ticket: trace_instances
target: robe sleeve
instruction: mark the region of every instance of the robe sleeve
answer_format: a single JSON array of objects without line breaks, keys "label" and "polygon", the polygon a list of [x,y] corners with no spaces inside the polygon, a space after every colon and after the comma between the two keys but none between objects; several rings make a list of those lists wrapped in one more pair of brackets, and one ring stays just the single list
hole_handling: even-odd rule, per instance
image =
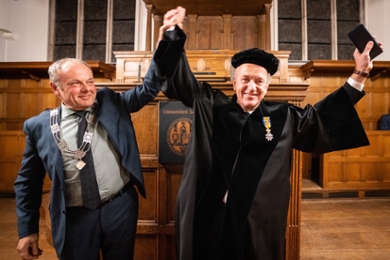
[{"label": "robe sleeve", "polygon": [[162,91],[168,98],[180,100],[185,105],[189,107],[193,107],[194,99],[199,98],[211,98],[213,94],[212,88],[206,83],[202,83],[197,80],[193,74],[190,67],[185,53],[183,48],[186,38],[186,36],[182,30],[176,26],[175,30],[165,32],[163,40],[159,42],[154,58],[156,65],[156,73],[162,85]]},{"label": "robe sleeve", "polygon": [[302,110],[293,107],[292,112],[296,127],[293,148],[306,152],[319,153],[324,153],[339,150],[349,149],[367,145],[369,145],[369,141],[365,132],[364,128],[356,111],[354,105],[358,100],[364,96],[364,93],[354,89],[350,85],[346,83],[343,87],[332,93],[322,100],[317,103],[313,106],[308,105]]}]

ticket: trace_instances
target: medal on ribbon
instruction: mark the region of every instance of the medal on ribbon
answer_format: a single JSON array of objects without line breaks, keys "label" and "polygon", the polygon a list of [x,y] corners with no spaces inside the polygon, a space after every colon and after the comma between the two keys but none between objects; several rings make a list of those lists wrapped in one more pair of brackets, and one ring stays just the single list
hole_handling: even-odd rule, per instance
[{"label": "medal on ribbon", "polygon": [[271,132],[271,125],[272,125],[270,117],[263,117],[262,121],[264,126],[265,126],[266,130],[265,139],[268,141],[272,141],[273,139],[273,134]]}]

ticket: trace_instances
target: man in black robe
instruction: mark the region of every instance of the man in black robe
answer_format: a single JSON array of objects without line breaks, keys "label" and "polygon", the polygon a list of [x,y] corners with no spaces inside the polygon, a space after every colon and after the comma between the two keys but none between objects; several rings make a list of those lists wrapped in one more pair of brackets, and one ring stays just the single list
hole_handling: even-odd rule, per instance
[{"label": "man in black robe", "polygon": [[[178,260],[253,259],[278,260],[284,257],[286,227],[290,190],[289,178],[292,148],[305,152],[322,153],[368,145],[369,142],[354,106],[364,95],[363,84],[366,78],[360,72],[369,72],[373,66],[368,55],[373,43],[368,43],[363,53],[354,52],[356,69],[344,86],[313,106],[309,105],[304,108],[297,107],[291,104],[263,101],[272,76],[278,70],[278,60],[274,55],[255,48],[236,53],[232,59],[232,66],[236,69],[233,84],[235,94],[231,99],[221,91],[213,89],[208,83],[196,80],[189,67],[183,48],[186,37],[181,29],[186,10],[180,7],[168,12],[164,17],[164,24],[160,29],[160,38],[159,45],[154,57],[156,64],[156,71],[163,84],[163,92],[168,98],[177,99],[194,110],[194,116],[190,142],[187,148],[183,175],[177,199],[175,226],[176,251]],[[171,59],[162,59],[168,55]]]}]

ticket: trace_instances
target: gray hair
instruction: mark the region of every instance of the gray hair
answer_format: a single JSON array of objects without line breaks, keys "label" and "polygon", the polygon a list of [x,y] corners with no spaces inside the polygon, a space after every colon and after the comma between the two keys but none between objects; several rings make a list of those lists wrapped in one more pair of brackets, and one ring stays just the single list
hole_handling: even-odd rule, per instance
[{"label": "gray hair", "polygon": [[61,88],[62,86],[60,85],[58,72],[62,70],[63,65],[67,63],[68,62],[79,63],[83,64],[92,70],[89,64],[82,60],[74,58],[62,58],[64,59],[60,59],[51,64],[49,68],[48,67],[48,72],[50,80],[54,84],[58,87]]}]

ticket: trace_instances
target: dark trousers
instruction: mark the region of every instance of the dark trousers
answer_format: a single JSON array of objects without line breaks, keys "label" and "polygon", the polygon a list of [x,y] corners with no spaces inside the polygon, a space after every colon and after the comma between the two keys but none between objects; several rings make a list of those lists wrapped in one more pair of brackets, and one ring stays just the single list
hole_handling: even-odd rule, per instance
[{"label": "dark trousers", "polygon": [[62,254],[58,256],[62,260],[99,260],[101,254],[104,260],[110,260],[133,259],[138,213],[138,193],[132,185],[124,193],[109,204],[92,211],[81,207],[75,207],[67,208],[66,217],[66,235],[64,248]]}]

